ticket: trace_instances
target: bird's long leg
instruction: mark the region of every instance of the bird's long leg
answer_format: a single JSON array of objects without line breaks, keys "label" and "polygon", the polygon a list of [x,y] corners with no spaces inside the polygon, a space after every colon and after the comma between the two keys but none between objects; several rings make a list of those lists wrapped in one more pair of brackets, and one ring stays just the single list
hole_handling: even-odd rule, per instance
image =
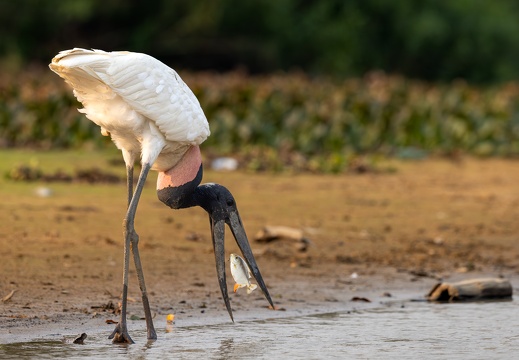
[{"label": "bird's long leg", "polygon": [[[130,238],[126,234],[126,225],[125,227],[124,257],[123,276],[122,305],[121,306],[121,317],[117,326],[109,337],[109,339],[113,339],[113,342],[126,343],[133,343],[133,341],[130,337],[127,330],[127,321],[126,316],[128,285],[129,262],[130,248]],[[126,165],[127,173],[127,190],[128,212],[133,196],[133,163]],[[125,225],[127,221],[127,216],[124,221]]]},{"label": "bird's long leg", "polygon": [[128,165],[126,166],[127,170],[127,204],[129,208],[131,201],[131,200],[133,196],[133,182],[134,170],[133,163],[132,165]]},{"label": "bird's long leg", "polygon": [[[131,247],[133,255],[141,293],[147,328],[147,336],[148,340],[156,340],[157,338],[156,332],[154,328],[147,292],[145,284],[143,271],[138,248],[138,244],[139,238],[133,227],[133,221],[132,219],[131,229],[133,233],[131,240]],[[131,215],[133,220],[135,216],[135,213],[138,201],[148,173],[151,167],[149,164],[144,164],[130,205],[129,214],[131,209],[133,212]],[[135,203],[134,209],[131,208]]]},{"label": "bird's long leg", "polygon": [[121,316],[121,320],[109,338],[115,343],[134,343],[130,337],[127,330],[126,313],[128,282],[129,258],[129,252],[131,247],[134,257],[139,283],[141,289],[148,334],[148,339],[156,339],[156,333],[153,324],[143,274],[138,248],[138,243],[139,239],[134,227],[134,222],[137,208],[141,193],[145,183],[147,175],[151,167],[151,164],[144,163],[136,187],[135,191],[131,199],[124,222],[124,235],[125,239],[124,254],[123,283],[123,290]]},{"label": "bird's long leg", "polygon": [[[132,221],[132,228],[134,236],[132,238],[131,247],[133,255],[137,273],[139,284],[141,291],[144,310],[147,327],[147,338],[150,340],[156,340],[157,338],[156,332],[154,328],[147,292],[145,284],[143,271],[138,248],[138,243],[139,239],[138,236],[133,229],[133,220]],[[151,167],[149,164],[144,164],[139,178],[135,192],[130,203],[129,214],[132,209],[132,220],[134,219],[137,206],[147,175]],[[132,204],[135,204],[133,211],[132,208]]]}]

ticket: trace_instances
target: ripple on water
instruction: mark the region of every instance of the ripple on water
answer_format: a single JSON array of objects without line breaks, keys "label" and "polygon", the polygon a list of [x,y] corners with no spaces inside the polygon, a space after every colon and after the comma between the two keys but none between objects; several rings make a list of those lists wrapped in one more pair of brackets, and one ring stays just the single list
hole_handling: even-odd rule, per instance
[{"label": "ripple on water", "polygon": [[519,316],[512,315],[518,313],[519,305],[517,301],[502,302],[447,304],[435,304],[419,302],[391,303],[376,309],[296,317],[202,326],[176,327],[170,332],[159,328],[159,340],[147,343],[144,330],[131,331],[136,345],[112,345],[104,333],[89,335],[84,345],[74,345],[71,341],[51,340],[0,345],[0,358],[73,358],[120,359],[135,358],[166,359],[170,358],[193,359],[206,359],[253,358],[257,359],[290,358],[320,359],[324,358],[407,359],[425,358],[444,359],[461,358],[508,358],[519,349]]}]

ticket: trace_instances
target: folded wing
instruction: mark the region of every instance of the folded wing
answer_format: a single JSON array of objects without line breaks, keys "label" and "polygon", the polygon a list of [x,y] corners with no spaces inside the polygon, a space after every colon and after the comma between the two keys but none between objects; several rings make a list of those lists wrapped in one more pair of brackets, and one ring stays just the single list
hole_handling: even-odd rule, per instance
[{"label": "folded wing", "polygon": [[210,134],[208,123],[197,99],[194,94],[175,71],[153,57],[144,54],[128,52],[106,52],[99,50],[88,50],[77,48],[61,52],[52,60],[50,67],[67,81],[74,88],[76,97],[84,104],[85,108],[98,98],[109,98],[117,95],[132,109],[155,123],[168,141],[200,145]]}]

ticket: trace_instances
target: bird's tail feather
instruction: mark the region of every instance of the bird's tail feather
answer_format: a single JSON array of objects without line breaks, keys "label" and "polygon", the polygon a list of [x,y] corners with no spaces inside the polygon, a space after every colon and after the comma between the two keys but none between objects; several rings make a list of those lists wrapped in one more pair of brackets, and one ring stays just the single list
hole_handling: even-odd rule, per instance
[{"label": "bird's tail feather", "polygon": [[79,48],[73,48],[75,49],[66,50],[62,51],[52,59],[50,66],[52,68],[55,66],[72,68],[75,67],[80,67],[92,64],[101,61],[101,62],[106,61],[110,57],[110,53],[100,50],[90,50]]},{"label": "bird's tail feather", "polygon": [[94,90],[96,94],[96,99],[98,99],[100,94],[105,93],[107,97],[111,97],[115,94],[106,87],[99,74],[106,73],[106,69],[110,66],[110,54],[101,50],[89,50],[78,48],[73,49],[62,51],[54,57],[49,65],[50,69],[56,73],[75,89],[74,92],[79,101],[83,102],[89,98],[89,94]]}]

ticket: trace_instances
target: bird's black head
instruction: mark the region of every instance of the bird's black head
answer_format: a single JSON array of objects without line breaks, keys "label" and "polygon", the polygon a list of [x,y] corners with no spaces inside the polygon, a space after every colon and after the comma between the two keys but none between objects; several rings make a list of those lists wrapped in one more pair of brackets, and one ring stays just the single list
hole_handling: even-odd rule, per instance
[{"label": "bird's black head", "polygon": [[232,213],[238,214],[236,213],[238,212],[235,200],[233,196],[228,189],[221,185],[213,183],[207,183],[197,187],[197,205],[201,207],[208,212],[209,216],[215,221],[223,220],[228,222]]}]

